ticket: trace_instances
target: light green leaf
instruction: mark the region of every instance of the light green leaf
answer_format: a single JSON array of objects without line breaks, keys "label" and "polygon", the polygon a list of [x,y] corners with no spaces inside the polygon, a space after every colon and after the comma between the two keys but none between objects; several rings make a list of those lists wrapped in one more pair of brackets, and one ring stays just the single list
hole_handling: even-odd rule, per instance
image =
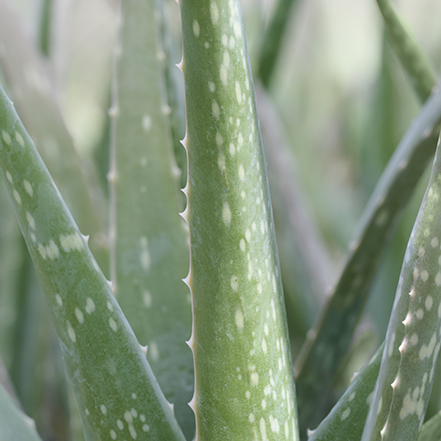
[{"label": "light green leaf", "polygon": [[361,437],[363,429],[369,409],[379,371],[384,345],[383,343],[366,366],[356,375],[351,384],[327,417],[322,422],[317,429],[311,432],[308,441],[338,441],[342,440],[351,441],[359,441]]},{"label": "light green leaf", "polygon": [[33,420],[26,416],[16,405],[0,383],[0,440],[5,441],[41,441],[41,439],[36,432]]},{"label": "light green leaf", "polygon": [[234,0],[182,0],[181,6],[184,40],[184,54],[182,66],[186,85],[187,133],[184,142],[188,152],[189,178],[186,190],[188,205],[184,216],[189,221],[191,244],[191,268],[187,281],[192,289],[193,309],[193,332],[191,341],[195,362],[195,393],[192,403],[196,416],[197,439],[202,441],[259,439],[270,440],[298,440],[294,386],[283,298],[265,164],[239,3]]},{"label": "light green leaf", "polygon": [[430,95],[437,81],[437,79],[430,62],[418,43],[412,34],[411,30],[405,24],[403,20],[396,12],[389,0],[376,0],[384,19],[389,38],[396,53],[402,65],[410,79],[413,87],[421,102],[424,102]]},{"label": "light green leaf", "polygon": [[425,423],[423,425],[421,429],[419,434],[418,441],[441,441],[441,412],[434,416],[429,420]]},{"label": "light green leaf", "polygon": [[92,170],[81,161],[76,153],[73,142],[60,113],[48,71],[32,44],[22,30],[20,21],[1,0],[0,5],[0,63],[14,98],[14,102],[29,132],[49,170],[80,227],[90,238],[90,247],[105,274],[108,274],[108,254],[107,233],[105,223],[105,203]]},{"label": "light green leaf", "polygon": [[162,76],[164,67],[158,57],[162,50],[158,42],[157,16],[158,12],[153,1],[124,0],[121,5],[120,53],[117,57],[114,87],[112,142],[110,183],[111,195],[111,246],[112,280],[115,284],[115,294],[140,343],[148,346],[147,358],[166,397],[174,406],[175,414],[189,440],[194,436],[194,415],[188,404],[193,394],[193,361],[191,351],[186,342],[191,336],[191,302],[189,289],[182,281],[189,269],[188,229],[179,213],[181,192],[174,172],[177,168],[174,159],[168,108],[165,97],[165,84]]},{"label": "light green leaf", "polygon": [[437,91],[428,100],[400,143],[382,175],[364,211],[354,238],[351,242],[346,262],[330,298],[309,338],[305,343],[296,362],[298,400],[299,404],[299,418],[303,434],[314,419],[316,409],[328,390],[352,339],[353,333],[361,317],[367,298],[371,282],[380,262],[380,258],[417,183],[424,171],[434,151],[441,121],[441,91]]},{"label": "light green leaf", "polygon": [[441,298],[439,294],[441,283],[441,256],[440,249],[441,223],[439,214],[441,210],[441,156],[439,147],[435,158],[430,181],[411,235],[404,260],[391,317],[389,323],[381,366],[370,411],[363,434],[362,441],[405,439],[409,441],[417,439],[419,430],[423,422],[432,386],[434,372],[441,344]]},{"label": "light green leaf", "polygon": [[87,440],[106,439],[115,439],[116,435],[147,440],[184,440],[170,407],[160,390],[138,342],[121,311],[107,282],[86,244],[86,238],[82,236],[12,105],[5,93],[0,88],[0,169],[12,199],[22,231],[46,297],[60,342],[69,377],[76,394]]}]

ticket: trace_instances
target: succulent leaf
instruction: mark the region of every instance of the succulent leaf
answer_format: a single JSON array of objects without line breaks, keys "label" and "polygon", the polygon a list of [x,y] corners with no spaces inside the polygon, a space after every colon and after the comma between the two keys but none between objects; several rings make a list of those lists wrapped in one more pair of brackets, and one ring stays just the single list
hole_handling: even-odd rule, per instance
[{"label": "succulent leaf", "polygon": [[255,88],[259,112],[260,124],[264,143],[274,216],[288,322],[292,346],[296,340],[304,339],[308,331],[312,326],[322,300],[331,281],[331,262],[319,233],[308,211],[300,184],[297,178],[294,158],[287,143],[280,117],[268,93],[257,84]]},{"label": "succulent leaf", "polygon": [[412,34],[411,30],[405,24],[403,20],[397,13],[389,0],[376,0],[383,17],[389,38],[400,61],[410,79],[414,89],[421,102],[424,102],[430,95],[437,81],[437,79],[429,60]]},{"label": "succulent leaf", "polygon": [[38,435],[35,429],[33,420],[26,416],[16,405],[0,383],[0,439],[7,441],[11,440],[18,441],[41,441],[41,439]]},{"label": "succulent leaf", "polygon": [[291,16],[291,12],[298,2],[295,0],[279,0],[275,6],[275,10],[264,34],[262,40],[262,44],[260,49],[258,69],[258,75],[265,88],[269,88],[275,71],[276,66],[282,47],[283,40],[289,20]]},{"label": "succulent leaf", "polygon": [[254,439],[273,440],[298,439],[294,387],[280,275],[266,172],[243,26],[238,0],[181,0],[184,43],[184,55],[182,65],[186,85],[187,133],[184,142],[188,152],[189,178],[186,190],[188,205],[184,215],[189,222],[191,246],[191,265],[187,280],[192,291],[193,313],[193,331],[190,343],[193,350],[195,363],[195,393],[192,403],[196,416],[196,434],[198,440],[235,440]]},{"label": "succulent leaf", "polygon": [[320,402],[324,398],[344,355],[349,347],[353,333],[361,317],[367,298],[372,279],[378,267],[381,256],[399,218],[434,151],[441,121],[441,91],[437,90],[424,106],[395,151],[376,187],[363,213],[358,230],[350,246],[350,250],[342,272],[333,290],[332,294],[315,327],[315,332],[310,333],[296,362],[298,406],[302,434],[311,425]]},{"label": "succulent leaf", "polygon": [[191,336],[191,304],[189,288],[182,281],[188,270],[188,228],[179,214],[181,192],[174,171],[177,167],[174,159],[168,108],[165,98],[165,85],[163,80],[162,49],[158,41],[157,11],[154,1],[123,0],[121,4],[121,28],[114,83],[114,101],[111,114],[113,120],[110,182],[111,196],[111,263],[115,294],[141,345],[148,345],[147,358],[166,397],[173,405],[176,416],[189,440],[194,436],[194,415],[188,404],[193,394],[193,361],[191,351],[185,343]]},{"label": "succulent leaf", "polygon": [[[59,109],[47,69],[33,46],[21,28],[21,23],[2,0],[0,6],[0,65],[5,74],[9,86],[12,91],[15,105],[41,155],[82,231],[90,236],[90,248],[105,274],[108,274],[107,232],[104,218],[105,210],[105,202],[92,171],[86,169],[85,165],[79,158],[75,150],[72,139],[65,125]],[[10,44],[13,39],[14,45]]]},{"label": "succulent leaf", "polygon": [[77,398],[87,440],[104,439],[116,439],[116,435],[146,440],[184,440],[182,433],[152,373],[139,344],[115,300],[111,287],[100,270],[87,245],[87,240],[80,232],[35,148],[4,91],[0,88],[0,168],[14,205],[19,222],[48,303],[59,339],[68,374]]},{"label": "succulent leaf", "polygon": [[344,439],[347,441],[359,441],[361,437],[366,419],[368,413],[380,367],[382,353],[385,345],[383,343],[364,368],[360,372],[356,374],[351,384],[327,417],[321,423],[310,435],[307,441],[338,441]]},{"label": "succulent leaf", "polygon": [[434,416],[429,420],[423,424],[417,441],[439,441],[440,437],[441,429],[441,412],[440,412]]},{"label": "succulent leaf", "polygon": [[362,438],[363,441],[376,440],[417,439],[419,430],[424,420],[425,413],[432,386],[434,372],[441,343],[441,298],[439,294],[441,283],[441,260],[440,247],[441,223],[439,214],[441,209],[441,156],[438,143],[438,149],[434,162],[431,178],[408,244],[386,337],[384,353],[371,407]]}]

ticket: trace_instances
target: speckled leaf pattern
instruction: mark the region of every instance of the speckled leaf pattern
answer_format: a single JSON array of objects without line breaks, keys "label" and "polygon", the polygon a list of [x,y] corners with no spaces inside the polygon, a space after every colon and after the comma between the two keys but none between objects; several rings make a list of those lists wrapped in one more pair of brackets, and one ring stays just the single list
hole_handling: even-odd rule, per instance
[{"label": "speckled leaf pattern", "polygon": [[111,240],[112,280],[115,284],[115,294],[140,343],[148,346],[147,357],[154,373],[167,399],[174,404],[175,414],[189,440],[194,436],[194,414],[188,405],[193,393],[193,360],[191,351],[186,342],[191,336],[191,302],[189,288],[181,281],[187,274],[189,265],[188,230],[184,220],[178,215],[181,210],[178,198],[182,196],[174,171],[178,168],[174,160],[168,107],[165,100],[162,59],[164,54],[158,41],[157,14],[154,1],[124,0],[121,4],[121,28],[114,83],[114,101],[111,114],[113,118],[110,184],[111,192]]},{"label": "speckled leaf pattern", "polygon": [[430,181],[408,244],[397,290],[392,313],[387,332],[384,353],[372,403],[362,440],[390,440],[405,439],[410,441],[418,438],[418,431],[423,422],[432,384],[435,367],[441,345],[441,226],[441,156],[438,148],[434,163]]},{"label": "speckled leaf pattern", "polygon": [[186,189],[188,206],[184,216],[189,221],[191,244],[191,267],[187,280],[192,290],[193,312],[193,330],[191,342],[195,361],[195,394],[191,403],[196,415],[196,439],[202,441],[259,439],[264,440],[297,440],[294,385],[271,207],[255,101],[239,4],[236,0],[181,0],[184,43],[184,55],[182,65],[186,85],[187,131],[184,143],[188,151],[189,179]]},{"label": "speckled leaf pattern", "polygon": [[109,284],[101,272],[86,243],[86,239],[79,231],[41,159],[8,98],[1,88],[0,93],[0,161],[1,173],[8,187],[22,231],[45,293],[59,339],[68,374],[77,398],[87,440],[133,439],[144,440],[185,440],[168,404],[158,386],[140,346],[114,298]]},{"label": "speckled leaf pattern", "polygon": [[[108,253],[107,234],[104,216],[105,212],[105,205],[103,196],[98,189],[98,185],[91,170],[86,170],[85,164],[81,162],[75,150],[72,139],[61,116],[48,72],[35,49],[24,33],[17,18],[1,0],[0,3],[0,64],[13,94],[13,99],[22,119],[65,200],[82,230],[90,237],[90,247],[105,274],[108,274]],[[15,44],[9,44],[13,40]]]},{"label": "speckled leaf pattern", "polygon": [[24,248],[20,230],[15,217],[13,207],[5,186],[1,181],[0,186],[0,296],[0,355],[7,369],[10,369],[16,351],[16,347],[14,339],[16,332],[16,321],[19,307],[17,299],[17,293],[20,284],[21,268],[24,258],[23,254]]},{"label": "speckled leaf pattern", "polygon": [[329,387],[351,342],[352,336],[362,314],[372,279],[379,265],[381,256],[399,218],[435,150],[441,116],[441,91],[436,91],[428,100],[402,140],[388,164],[363,214],[355,239],[351,242],[348,256],[342,272],[325,309],[306,342],[296,362],[299,420],[303,433],[310,427],[318,405]]},{"label": "speckled leaf pattern", "polygon": [[410,30],[405,25],[401,18],[397,14],[389,0],[376,0],[383,17],[389,38],[400,61],[411,81],[416,93],[423,103],[431,93],[437,79],[430,62],[421,48],[414,38]]},{"label": "speckled leaf pattern", "polygon": [[21,411],[16,405],[0,383],[0,440],[5,441],[42,441],[35,430],[34,422]]},{"label": "speckled leaf pattern", "polygon": [[368,413],[380,367],[384,344],[382,344],[366,366],[357,374],[344,394],[329,414],[314,431],[311,432],[308,441],[338,441],[342,440],[351,441],[359,441],[361,437],[366,419]]}]

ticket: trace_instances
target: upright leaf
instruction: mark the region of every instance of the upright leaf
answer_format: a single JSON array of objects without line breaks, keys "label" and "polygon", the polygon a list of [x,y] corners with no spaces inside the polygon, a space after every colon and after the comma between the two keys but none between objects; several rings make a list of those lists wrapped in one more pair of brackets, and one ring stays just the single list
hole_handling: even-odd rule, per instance
[{"label": "upright leaf", "polygon": [[425,101],[431,93],[436,83],[437,79],[430,62],[410,31],[396,12],[389,0],[376,0],[384,19],[388,35],[396,53],[410,80],[421,102]]},{"label": "upright leaf", "polygon": [[187,187],[188,206],[184,215],[190,225],[191,265],[187,281],[192,290],[193,310],[193,334],[190,342],[195,359],[195,395],[191,403],[196,415],[196,437],[202,441],[260,439],[267,440],[298,439],[294,387],[280,275],[266,172],[243,26],[238,0],[181,0],[184,43],[183,69],[186,87],[187,133],[184,142],[188,152],[189,176]]},{"label": "upright leaf", "polygon": [[75,150],[72,139],[62,118],[48,72],[37,52],[21,28],[21,23],[17,18],[1,0],[0,5],[0,63],[14,96],[14,102],[40,153],[69,207],[77,220],[80,227],[90,238],[90,247],[105,274],[108,274],[108,263],[107,234],[104,221],[105,205],[104,199],[99,191],[91,169],[86,173],[87,167],[80,160]]},{"label": "upright leaf", "polygon": [[435,368],[441,344],[441,297],[440,293],[441,279],[441,253],[440,249],[441,225],[441,153],[438,149],[434,162],[431,178],[408,244],[386,337],[385,348],[373,399],[362,440],[388,440],[405,439],[411,441],[418,438],[418,432],[423,422],[427,405],[431,390]]},{"label": "upright leaf", "polygon": [[351,441],[359,441],[361,437],[366,419],[368,413],[380,367],[384,344],[382,344],[366,366],[360,372],[356,374],[351,384],[329,414],[314,431],[310,432],[308,441],[338,441],[342,440]]},{"label": "upright leaf", "polygon": [[35,431],[34,422],[21,411],[16,405],[0,383],[0,439],[6,441],[12,440],[17,441],[41,441],[41,439]]},{"label": "upright leaf", "polygon": [[157,12],[154,1],[123,0],[121,4],[121,21],[120,38],[114,83],[113,121],[110,183],[111,187],[111,246],[112,280],[115,284],[115,294],[140,343],[148,346],[147,358],[167,399],[174,404],[175,413],[188,438],[192,440],[194,433],[194,416],[188,405],[193,391],[193,363],[191,351],[185,342],[191,336],[191,310],[189,289],[182,281],[188,270],[188,229],[179,215],[180,207],[178,198],[181,194],[177,180],[173,174],[176,167],[174,158],[168,109],[166,102],[162,63],[159,54],[163,53],[158,41]]},{"label": "upright leaf", "polygon": [[291,16],[291,11],[296,5],[296,0],[280,0],[276,3],[274,12],[264,33],[260,50],[258,68],[258,74],[265,88],[269,88],[271,84],[277,64],[278,59],[282,50],[283,37],[285,36],[288,23]]},{"label": "upright leaf", "polygon": [[314,332],[310,333],[296,362],[298,399],[299,403],[299,418],[303,434],[315,422],[314,418],[338,368],[351,342],[353,333],[361,317],[367,298],[372,279],[378,267],[382,254],[399,218],[434,151],[441,121],[441,92],[437,91],[426,103],[395,151],[376,187],[362,216],[358,230],[350,245],[350,249],[343,269],[326,306],[315,325]]}]

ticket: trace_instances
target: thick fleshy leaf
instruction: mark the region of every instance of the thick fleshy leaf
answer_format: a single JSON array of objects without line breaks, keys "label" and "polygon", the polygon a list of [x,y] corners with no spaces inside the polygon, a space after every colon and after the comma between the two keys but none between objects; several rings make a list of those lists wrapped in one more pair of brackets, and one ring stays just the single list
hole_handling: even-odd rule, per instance
[{"label": "thick fleshy leaf", "polygon": [[385,348],[373,400],[362,438],[363,441],[405,439],[410,441],[418,439],[418,432],[423,422],[432,385],[435,368],[441,344],[441,253],[440,249],[441,227],[441,153],[438,149],[434,162],[431,178],[408,244],[386,337]]},{"label": "thick fleshy leaf", "polygon": [[366,419],[368,413],[380,367],[384,343],[377,351],[366,366],[356,375],[351,384],[330,413],[315,430],[311,432],[308,441],[338,441],[342,440],[351,441],[359,441],[361,437]]},{"label": "thick fleshy leaf", "polygon": [[48,71],[32,44],[21,28],[19,19],[8,9],[3,0],[0,3],[0,63],[14,98],[14,102],[26,127],[70,209],[77,220],[79,226],[90,238],[90,248],[105,274],[108,274],[108,252],[107,233],[105,223],[105,202],[92,171],[85,166],[76,153],[72,139],[65,125],[59,109]]},{"label": "thick fleshy leaf", "polygon": [[191,308],[189,288],[182,281],[189,269],[188,230],[179,213],[181,192],[174,172],[177,168],[174,159],[168,108],[166,104],[163,74],[164,66],[158,54],[163,53],[158,40],[157,16],[158,12],[153,1],[124,0],[121,4],[121,28],[114,83],[114,101],[111,114],[113,121],[110,183],[111,195],[111,254],[112,280],[115,284],[115,294],[140,343],[148,346],[147,358],[166,397],[174,406],[175,414],[189,440],[194,436],[194,415],[188,405],[193,393],[193,361],[191,351],[185,342],[191,336]]},{"label": "thick fleshy leaf", "polygon": [[434,416],[423,425],[419,434],[418,441],[439,441],[441,438],[441,412]]},{"label": "thick fleshy leaf", "polygon": [[410,79],[419,99],[423,102],[429,97],[436,83],[437,79],[430,62],[418,43],[416,41],[411,32],[398,15],[389,0],[376,0],[384,19],[389,38],[400,61]]},{"label": "thick fleshy leaf", "polygon": [[121,311],[109,284],[101,272],[86,243],[87,238],[82,236],[12,105],[5,93],[0,88],[0,170],[9,190],[23,234],[46,297],[60,342],[69,377],[77,397],[87,440],[106,439],[115,439],[116,435],[147,440],[180,440],[184,439],[170,408],[158,386],[139,344]]},{"label": "thick fleshy leaf", "polygon": [[18,408],[1,384],[0,385],[0,439],[6,441],[41,441],[41,439],[36,432],[33,420],[28,417]]},{"label": "thick fleshy leaf", "polygon": [[187,281],[192,290],[193,308],[193,332],[191,342],[195,363],[195,393],[192,403],[196,416],[196,437],[202,441],[259,439],[270,440],[298,440],[293,377],[283,298],[265,164],[239,3],[235,0],[181,0],[181,6],[184,40],[184,55],[182,65],[186,85],[187,133],[184,142],[188,152],[189,178],[186,190],[188,205],[184,216],[189,221],[191,246],[191,267]]},{"label": "thick fleshy leaf", "polygon": [[325,309],[322,312],[313,332],[310,333],[296,362],[298,400],[299,404],[299,420],[304,434],[314,421],[314,415],[327,392],[349,346],[355,329],[361,317],[367,298],[372,279],[375,274],[384,250],[401,214],[435,150],[441,116],[441,91],[437,91],[428,100],[402,140],[388,164],[362,216],[358,231],[350,245],[350,251],[343,269]]}]

